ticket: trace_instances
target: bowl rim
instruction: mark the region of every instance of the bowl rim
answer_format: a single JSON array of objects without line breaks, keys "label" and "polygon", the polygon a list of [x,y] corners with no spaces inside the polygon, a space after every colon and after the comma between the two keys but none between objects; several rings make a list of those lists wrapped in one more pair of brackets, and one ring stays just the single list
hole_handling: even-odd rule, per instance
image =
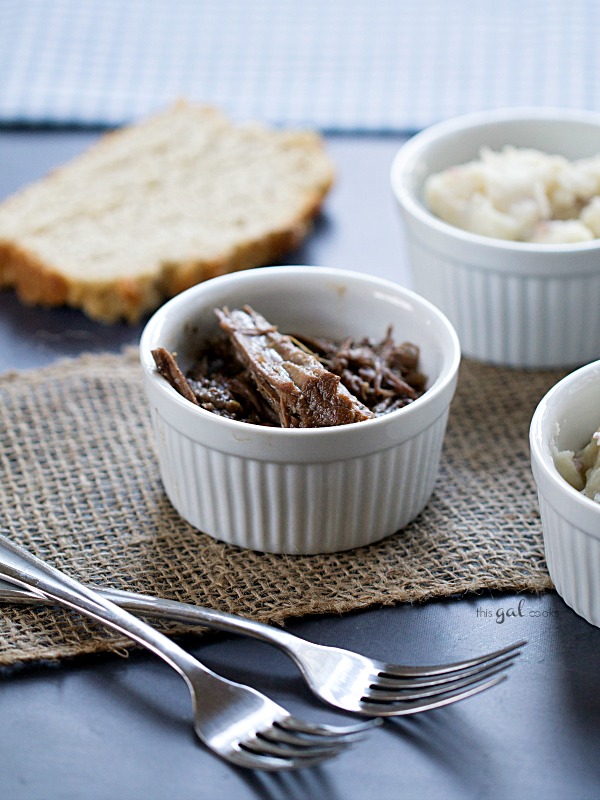
[{"label": "bowl rim", "polygon": [[427,127],[410,138],[400,147],[393,159],[390,171],[390,180],[394,196],[407,213],[441,234],[465,243],[512,253],[523,253],[547,255],[596,251],[600,248],[600,238],[586,242],[572,243],[536,243],[505,240],[466,231],[442,220],[427,209],[408,188],[404,178],[408,170],[412,168],[421,154],[427,150],[429,146],[451,134],[464,130],[483,128],[496,124],[545,121],[581,123],[598,126],[600,140],[600,112],[584,109],[553,107],[516,106],[477,111],[446,119]]},{"label": "bowl rim", "polygon": [[[596,516],[600,515],[600,504],[574,488],[559,472],[554,463],[550,447],[550,439],[553,433],[549,426],[556,424],[549,417],[549,408],[556,398],[572,391],[592,376],[597,377],[600,383],[600,360],[589,363],[573,371],[554,384],[542,398],[536,407],[530,423],[529,438],[531,457],[534,475],[539,491],[547,497],[547,491],[540,485],[543,481],[555,490],[550,500],[553,504],[557,495],[566,500],[572,508],[579,509],[583,514]],[[600,538],[600,531],[593,534],[595,538]]]},{"label": "bowl rim", "polygon": [[[410,419],[428,405],[433,405],[452,390],[457,378],[461,357],[460,343],[455,329],[444,313],[429,301],[412,290],[386,279],[360,272],[345,269],[302,265],[260,267],[218,276],[191,287],[172,298],[155,312],[145,325],[140,338],[140,359],[145,378],[151,382],[163,401],[169,403],[187,416],[210,425],[216,430],[220,428],[231,436],[247,437],[252,430],[252,435],[274,440],[290,437],[350,437],[376,431],[396,422],[399,418]],[[317,274],[321,276],[360,282],[391,291],[427,311],[445,331],[444,347],[441,353],[442,362],[440,372],[424,394],[412,403],[388,414],[356,424],[315,428],[284,428],[256,425],[241,421],[225,418],[190,403],[157,374],[150,350],[155,343],[162,321],[182,304],[189,302],[194,295],[202,295],[209,283],[212,288],[218,280],[224,288],[233,283],[242,282],[246,276],[260,279],[262,274],[268,280],[284,273],[290,276]]]}]

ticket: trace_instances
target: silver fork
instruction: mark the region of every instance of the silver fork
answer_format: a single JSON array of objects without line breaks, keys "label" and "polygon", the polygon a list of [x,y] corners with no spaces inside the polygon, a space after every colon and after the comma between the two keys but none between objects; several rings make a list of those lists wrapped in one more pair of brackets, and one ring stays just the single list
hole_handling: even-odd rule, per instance
[{"label": "silver fork", "polygon": [[104,597],[37,558],[0,534],[0,575],[10,582],[30,590],[39,602],[53,602],[73,609],[127,636],[162,658],[179,673],[189,688],[193,702],[195,732],[204,744],[223,758],[239,766],[274,771],[315,765],[336,755],[362,737],[375,720],[342,727],[311,723],[292,716],[283,708],[254,689],[226,679],[211,671],[163,634]]},{"label": "silver fork", "polygon": [[[502,672],[511,665],[525,643],[521,641],[485,655],[464,661],[428,667],[406,666],[381,662],[347,650],[312,643],[281,629],[242,617],[211,609],[114,589],[102,589],[100,593],[113,602],[132,611],[149,616],[202,625],[237,634],[248,635],[278,647],[295,662],[314,694],[336,708],[368,716],[398,716],[417,713],[463,700],[500,683],[507,676]],[[0,585],[0,600],[24,602],[40,602],[35,596],[11,587],[4,589]]]}]

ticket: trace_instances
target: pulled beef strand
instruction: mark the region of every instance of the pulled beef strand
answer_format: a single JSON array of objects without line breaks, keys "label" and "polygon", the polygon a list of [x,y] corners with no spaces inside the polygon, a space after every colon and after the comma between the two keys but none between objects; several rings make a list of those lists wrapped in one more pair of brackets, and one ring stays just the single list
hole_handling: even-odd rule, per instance
[{"label": "pulled beef strand", "polygon": [[412,402],[425,392],[426,379],[419,369],[419,347],[407,341],[396,346],[389,327],[384,338],[377,344],[366,338],[358,342],[348,339],[341,343],[298,335],[294,337],[301,345],[313,351],[328,370],[339,376],[343,384],[377,416],[402,407]]},{"label": "pulled beef strand", "polygon": [[185,377],[178,367],[175,356],[162,347],[152,351],[158,372],[181,394],[192,402],[211,412],[228,418],[255,424],[282,427],[318,427],[347,424],[382,415],[411,403],[425,392],[426,379],[419,369],[419,348],[410,342],[395,345],[389,328],[381,342],[347,340],[340,342],[302,336],[287,336],[247,305],[241,309],[214,309],[224,334],[209,342]]},{"label": "pulled beef strand", "polygon": [[320,427],[347,424],[368,419],[373,416],[372,412],[346,389],[339,377],[325,369],[319,360],[296,345],[289,336],[282,334],[264,318],[248,306],[230,311],[226,308],[215,311],[221,327],[231,339],[238,359],[251,374],[260,393],[278,416],[282,427]]},{"label": "pulled beef strand", "polygon": [[160,347],[152,350],[152,355],[158,372],[185,398],[197,405],[198,402],[186,378],[178,367],[174,354],[172,354],[164,348]]}]

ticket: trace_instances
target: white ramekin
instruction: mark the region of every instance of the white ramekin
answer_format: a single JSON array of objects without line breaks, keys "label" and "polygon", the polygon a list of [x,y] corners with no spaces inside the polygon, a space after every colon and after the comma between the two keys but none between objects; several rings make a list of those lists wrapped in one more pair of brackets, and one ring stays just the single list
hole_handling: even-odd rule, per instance
[{"label": "white ramekin", "polygon": [[440,308],[455,326],[464,355],[490,363],[525,368],[576,367],[598,357],[597,343],[600,339],[600,240],[578,244],[544,245],[505,241],[472,234],[442,221],[428,210],[422,197],[425,178],[444,169],[478,158],[483,145],[499,151],[504,145],[533,148],[574,159],[600,154],[600,114],[569,109],[517,108],[474,113],[434,125],[413,137],[398,152],[391,168],[391,184],[405,226],[413,288]]},{"label": "white ramekin", "polygon": [[556,384],[541,401],[533,416],[530,429],[530,443],[533,474],[537,485],[547,564],[552,579],[558,593],[570,607],[592,624],[600,627],[600,504],[587,497],[569,485],[554,466],[552,447],[576,451],[589,442],[593,432],[600,426],[600,361],[595,361],[575,371]]},{"label": "white ramekin", "polygon": [[[313,267],[272,267],[241,272],[212,279],[183,292],[161,307],[146,325],[140,344],[145,388],[150,407],[162,480],[167,494],[179,514],[193,526],[219,540],[260,551],[303,554],[339,551],[374,542],[400,529],[417,516],[429,500],[436,479],[450,403],[454,393],[460,356],[458,339],[449,321],[425,299],[393,283],[354,272]],[[386,416],[350,425],[317,429],[277,429],[228,420],[192,405],[177,393],[156,372],[150,350],[160,345],[176,353],[183,367],[190,362],[199,343],[217,332],[214,307],[236,307],[248,303],[285,332],[335,337],[369,336],[380,340],[391,323],[396,341],[412,341],[421,348],[421,368],[428,377],[428,391],[414,403]]]}]

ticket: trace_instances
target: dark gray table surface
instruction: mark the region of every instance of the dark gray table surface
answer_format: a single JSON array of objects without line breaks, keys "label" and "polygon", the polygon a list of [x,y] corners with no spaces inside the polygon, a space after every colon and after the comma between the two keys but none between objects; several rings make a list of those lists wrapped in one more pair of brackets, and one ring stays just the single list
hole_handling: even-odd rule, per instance
[{"label": "dark gray table surface", "polygon": [[[207,751],[193,736],[188,690],[174,672],[156,658],[136,653],[126,659],[110,656],[0,670],[0,800],[277,800],[305,800],[502,799],[589,800],[600,797],[600,690],[600,631],[579,618],[554,594],[514,596],[482,595],[293,621],[289,628],[311,640],[349,647],[388,661],[425,663],[466,658],[522,638],[529,642],[508,680],[491,691],[454,706],[385,723],[350,752],[321,767],[282,775],[256,774],[230,767]],[[395,212],[388,181],[389,167],[400,138],[331,137],[327,143],[338,168],[338,182],[311,239],[285,262],[345,267],[373,273],[409,284],[401,228]],[[100,325],[73,310],[24,308],[12,292],[0,293],[0,371],[32,368],[87,351],[117,350],[138,340],[141,327]],[[340,721],[344,717],[313,700],[290,661],[267,645],[217,634],[185,643],[210,666],[235,679],[251,683],[298,713],[315,720]],[[97,133],[49,131],[0,131],[0,198],[82,150],[97,137]],[[500,610],[518,610],[521,614],[502,618]]]}]

